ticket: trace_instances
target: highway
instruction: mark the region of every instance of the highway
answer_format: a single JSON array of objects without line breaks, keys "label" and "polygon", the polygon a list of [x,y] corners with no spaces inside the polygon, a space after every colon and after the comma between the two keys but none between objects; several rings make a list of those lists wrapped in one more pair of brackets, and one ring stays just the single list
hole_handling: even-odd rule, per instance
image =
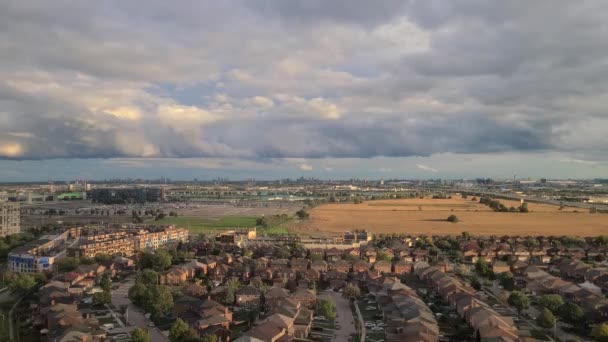
[{"label": "highway", "polygon": [[498,192],[484,191],[473,189],[464,189],[464,188],[457,191],[468,193],[474,193],[479,195],[488,196],[494,198],[504,198],[518,201],[523,198],[526,202],[541,203],[560,206],[561,205],[572,207],[576,207],[584,209],[589,209],[593,207],[602,210],[608,210],[608,205],[595,203],[572,202],[566,201],[561,201],[544,198],[540,197],[528,196],[524,196],[511,193],[503,192]]}]

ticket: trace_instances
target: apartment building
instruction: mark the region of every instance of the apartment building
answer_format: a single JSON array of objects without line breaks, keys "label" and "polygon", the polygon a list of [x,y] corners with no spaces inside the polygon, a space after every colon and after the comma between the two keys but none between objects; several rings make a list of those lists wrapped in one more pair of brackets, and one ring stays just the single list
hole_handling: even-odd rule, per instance
[{"label": "apartment building", "polygon": [[62,233],[54,235],[46,235],[37,240],[31,242],[23,246],[17,247],[10,252],[7,259],[9,270],[16,273],[38,273],[48,271],[52,271],[53,264],[57,255],[63,251],[65,247],[66,241],[69,235],[69,230]]},{"label": "apartment building", "polygon": [[18,203],[12,202],[0,202],[0,237],[20,233],[20,208]]},{"label": "apartment building", "polygon": [[181,242],[186,242],[188,238],[188,230],[171,226],[162,230],[154,231],[140,231],[134,235],[134,248],[136,252],[148,249],[154,250],[165,245]]},{"label": "apartment building", "polygon": [[98,254],[129,256],[133,255],[137,252],[148,249],[155,249],[181,241],[184,242],[188,240],[188,231],[184,229],[179,229],[172,226],[155,230],[144,229],[136,230],[125,230],[105,231],[94,234],[90,234],[85,236],[81,236],[78,245],[68,249],[67,255],[74,257],[94,257]]},{"label": "apartment building", "polygon": [[133,238],[124,232],[120,232],[113,234],[103,234],[103,236],[94,236],[82,237],[78,245],[74,247],[68,248],[67,255],[73,257],[88,257],[92,258],[99,254],[130,256],[134,254],[134,245]]}]

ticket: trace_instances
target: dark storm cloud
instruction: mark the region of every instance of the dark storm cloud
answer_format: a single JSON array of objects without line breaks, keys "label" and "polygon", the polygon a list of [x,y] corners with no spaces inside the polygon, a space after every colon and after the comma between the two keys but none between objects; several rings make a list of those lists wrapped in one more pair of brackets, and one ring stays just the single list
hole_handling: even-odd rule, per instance
[{"label": "dark storm cloud", "polygon": [[[483,153],[492,152],[538,150],[552,148],[550,127],[544,122],[536,121],[521,125],[498,122],[481,114],[461,114],[451,118],[435,117],[419,118],[412,122],[400,115],[395,115],[378,120],[359,118],[347,122],[310,120],[267,120],[243,121],[236,123],[214,125],[209,128],[209,138],[220,140],[228,145],[248,150],[254,155],[262,157],[272,158],[297,156],[307,158],[342,157],[406,156],[420,155],[425,156],[442,152],[467,153],[474,151]],[[255,128],[258,133],[252,138],[251,130]]]},{"label": "dark storm cloud", "polygon": [[407,1],[395,0],[365,1],[366,0],[337,0],[333,1],[313,0],[297,0],[291,1],[269,0],[264,0],[253,2],[246,2],[253,10],[265,15],[271,16],[287,22],[298,23],[315,23],[320,21],[333,22],[339,22],[358,25],[369,26],[376,26],[387,22],[403,14],[403,10],[407,7]]}]

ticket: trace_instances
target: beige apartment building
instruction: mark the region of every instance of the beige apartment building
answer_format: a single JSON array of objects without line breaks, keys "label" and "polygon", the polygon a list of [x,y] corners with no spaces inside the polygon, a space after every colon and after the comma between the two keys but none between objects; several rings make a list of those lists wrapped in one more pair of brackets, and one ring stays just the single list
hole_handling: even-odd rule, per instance
[{"label": "beige apartment building", "polygon": [[18,203],[10,202],[0,202],[0,237],[20,233],[20,208]]}]

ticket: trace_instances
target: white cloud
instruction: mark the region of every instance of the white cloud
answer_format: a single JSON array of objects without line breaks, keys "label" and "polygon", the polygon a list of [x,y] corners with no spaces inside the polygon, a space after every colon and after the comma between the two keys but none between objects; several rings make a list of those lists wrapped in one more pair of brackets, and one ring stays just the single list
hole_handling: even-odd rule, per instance
[{"label": "white cloud", "polygon": [[262,96],[256,96],[250,99],[252,103],[256,106],[264,108],[270,108],[274,106],[274,103],[272,99]]},{"label": "white cloud", "polygon": [[297,166],[300,168],[299,169],[303,171],[311,171],[313,170],[313,166],[309,164],[301,164]]},{"label": "white cloud", "polygon": [[425,171],[429,171],[437,174],[438,170],[432,167],[426,165],[420,164],[416,164],[416,167],[421,170]]}]

